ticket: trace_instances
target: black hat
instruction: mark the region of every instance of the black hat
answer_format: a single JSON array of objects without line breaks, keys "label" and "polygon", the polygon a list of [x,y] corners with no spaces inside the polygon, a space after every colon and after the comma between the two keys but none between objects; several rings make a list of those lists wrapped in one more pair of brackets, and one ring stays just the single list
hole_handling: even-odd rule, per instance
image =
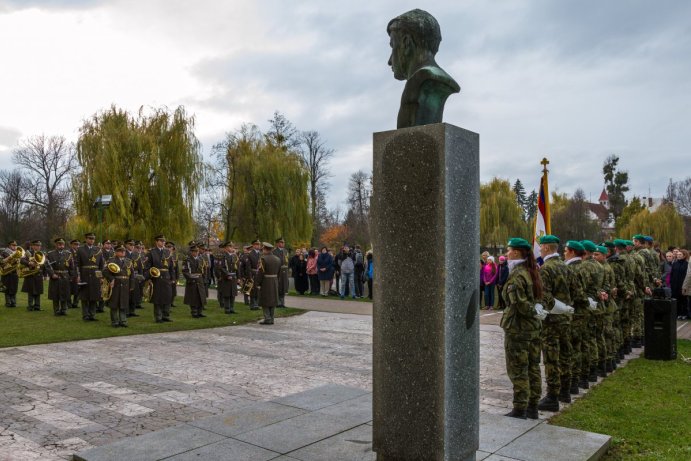
[{"label": "black hat", "polygon": [[89,233],[85,233],[84,236],[86,238],[96,238],[96,235],[92,232],[87,232]]},{"label": "black hat", "polygon": [[13,241],[9,241],[7,244],[8,246],[13,245],[17,245],[17,244],[16,240],[11,240]]},{"label": "black hat", "polygon": [[140,246],[144,244],[143,243],[141,240],[136,240],[135,243],[136,246]]},{"label": "black hat", "polygon": [[167,241],[166,244],[167,247],[171,247],[175,248],[175,243],[171,241]]},{"label": "black hat", "polygon": [[107,239],[103,241],[103,244],[110,244],[112,243],[110,239]]},{"label": "black hat", "polygon": [[159,234],[154,237],[154,240],[163,240],[165,241],[166,239],[164,235],[163,234]]},{"label": "black hat", "polygon": [[74,239],[70,241],[70,244],[78,244],[81,242],[77,239]]},{"label": "black hat", "polygon": [[285,243],[285,241],[283,237],[281,236],[282,237],[278,237],[275,241],[275,243],[277,243],[281,242]]},{"label": "black hat", "polygon": [[261,246],[262,242],[258,239],[254,239],[256,240],[252,241],[252,245],[256,244],[260,244]]},{"label": "black hat", "polygon": [[122,245],[118,245],[115,249],[116,252],[122,251],[126,251],[126,248]]},{"label": "black hat", "polygon": [[134,245],[135,243],[136,242],[132,239],[129,239],[124,242],[125,244],[129,244]]},{"label": "black hat", "polygon": [[40,245],[43,243],[39,240],[34,240],[29,243],[32,245]]},{"label": "black hat", "polygon": [[198,246],[193,244],[189,246],[189,250],[190,252],[194,251],[198,251],[199,249],[199,247]]},{"label": "black hat", "polygon": [[55,244],[62,243],[64,244],[65,242],[66,241],[62,238],[56,238],[54,241]]}]

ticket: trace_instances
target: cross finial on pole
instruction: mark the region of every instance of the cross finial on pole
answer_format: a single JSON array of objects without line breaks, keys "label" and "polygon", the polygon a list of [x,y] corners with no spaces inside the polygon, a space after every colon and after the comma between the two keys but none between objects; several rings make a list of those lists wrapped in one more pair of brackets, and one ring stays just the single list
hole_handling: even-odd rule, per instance
[{"label": "cross finial on pole", "polygon": [[547,167],[548,164],[550,163],[548,159],[545,156],[540,163],[543,165],[543,173],[547,173],[548,172]]}]

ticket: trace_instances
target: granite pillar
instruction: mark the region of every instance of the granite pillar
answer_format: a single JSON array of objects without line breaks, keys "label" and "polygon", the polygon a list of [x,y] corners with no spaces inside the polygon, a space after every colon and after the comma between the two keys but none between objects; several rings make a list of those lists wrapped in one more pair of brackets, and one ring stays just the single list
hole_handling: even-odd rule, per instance
[{"label": "granite pillar", "polygon": [[459,461],[474,460],[479,443],[479,328],[478,305],[479,273],[479,135],[452,125],[441,123],[374,133],[374,159],[371,231],[375,261],[373,323],[373,447],[379,461]]}]

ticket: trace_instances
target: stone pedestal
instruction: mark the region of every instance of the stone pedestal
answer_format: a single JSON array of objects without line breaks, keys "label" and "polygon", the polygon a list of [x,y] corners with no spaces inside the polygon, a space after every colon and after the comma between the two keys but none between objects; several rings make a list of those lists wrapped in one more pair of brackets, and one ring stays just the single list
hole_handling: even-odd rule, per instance
[{"label": "stone pedestal", "polygon": [[374,159],[371,233],[374,253],[373,364],[373,447],[378,461],[405,460],[463,461],[474,460],[479,443],[479,329],[478,306],[479,272],[479,134],[444,123],[374,133]]}]

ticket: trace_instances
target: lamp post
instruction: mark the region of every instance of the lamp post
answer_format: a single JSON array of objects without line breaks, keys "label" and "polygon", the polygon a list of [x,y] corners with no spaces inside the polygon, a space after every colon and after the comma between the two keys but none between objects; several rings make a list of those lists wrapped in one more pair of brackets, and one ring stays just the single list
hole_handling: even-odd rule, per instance
[{"label": "lamp post", "polygon": [[98,241],[101,242],[102,240],[102,219],[103,209],[111,205],[112,199],[112,195],[102,195],[98,196],[94,202],[93,207],[98,209]]}]

